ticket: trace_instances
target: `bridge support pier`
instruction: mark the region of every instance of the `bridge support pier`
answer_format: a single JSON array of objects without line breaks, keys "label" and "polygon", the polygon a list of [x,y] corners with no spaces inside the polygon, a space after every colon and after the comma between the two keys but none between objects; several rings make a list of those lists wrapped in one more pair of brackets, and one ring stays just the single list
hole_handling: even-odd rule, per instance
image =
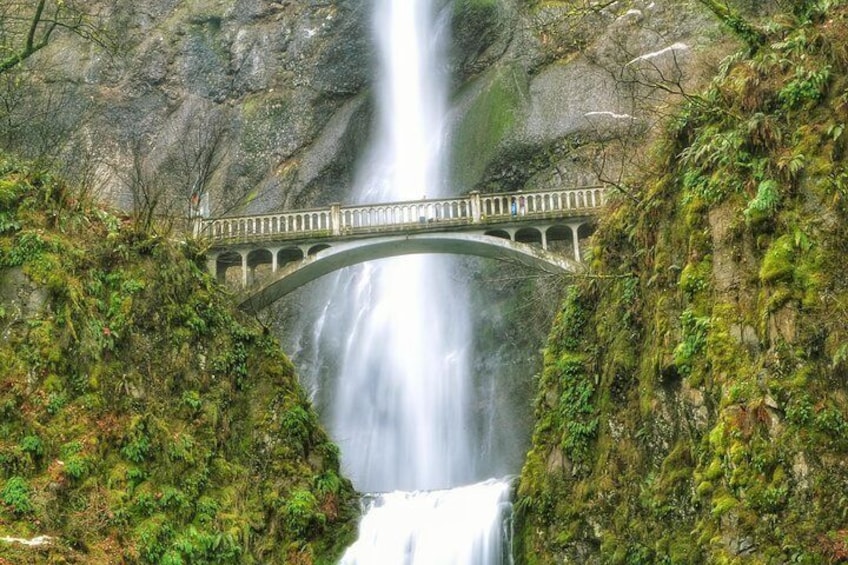
[{"label": "bridge support pier", "polygon": [[282,248],[276,247],[274,248],[269,248],[271,255],[271,267],[272,273],[276,273],[279,268],[279,260],[278,255],[281,249]]},{"label": "bridge support pier", "polygon": [[330,207],[330,223],[332,227],[332,234],[335,236],[339,236],[341,233],[342,218],[341,217],[341,203],[332,203]]},{"label": "bridge support pier", "polygon": [[574,258],[578,263],[582,262],[579,244],[579,229],[582,223],[575,224],[573,223],[567,223],[568,227],[571,229],[572,233],[573,248],[574,254]]}]

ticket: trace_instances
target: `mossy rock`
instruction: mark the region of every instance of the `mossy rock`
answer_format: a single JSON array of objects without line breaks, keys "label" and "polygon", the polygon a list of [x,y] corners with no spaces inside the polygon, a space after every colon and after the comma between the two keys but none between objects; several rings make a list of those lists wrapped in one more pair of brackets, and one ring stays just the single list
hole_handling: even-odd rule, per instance
[{"label": "mossy rock", "polygon": [[333,560],[352,532],[358,504],[350,482],[338,476],[337,448],[332,445],[298,384],[292,366],[272,337],[237,311],[224,290],[200,267],[206,263],[197,241],[175,243],[155,231],[145,231],[86,200],[69,207],[60,182],[13,168],[6,176],[21,178],[21,196],[10,210],[20,226],[0,236],[10,255],[0,258],[0,280],[7,283],[26,275],[28,287],[45,289],[42,302],[4,330],[0,356],[0,535],[27,539],[44,534],[54,539],[50,544],[30,549],[0,547],[2,557],[27,552],[26,563],[89,562],[180,563],[184,562],[227,563],[284,562],[285,546],[295,543],[316,560]]},{"label": "mossy rock", "polygon": [[459,96],[459,119],[451,141],[453,161],[452,174],[455,183],[463,190],[471,189],[482,179],[523,112],[523,104],[528,86],[526,76],[519,66],[512,65],[494,67],[470,83]]}]

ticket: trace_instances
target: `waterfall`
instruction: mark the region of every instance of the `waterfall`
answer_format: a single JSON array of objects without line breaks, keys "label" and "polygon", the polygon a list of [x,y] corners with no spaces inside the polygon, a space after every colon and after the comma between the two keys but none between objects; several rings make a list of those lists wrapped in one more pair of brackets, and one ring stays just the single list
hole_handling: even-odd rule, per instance
[{"label": "waterfall", "polygon": [[[468,346],[470,339],[468,316],[464,313],[463,294],[451,278],[451,258],[415,255],[371,263],[352,270],[348,287],[341,300],[349,311],[345,325],[349,327],[331,414],[331,428],[345,455],[346,469],[358,488],[368,491],[436,489],[471,481],[468,391]],[[372,150],[361,169],[355,196],[365,202],[415,199],[443,194],[441,168],[442,123],[445,112],[443,79],[435,66],[438,42],[433,41],[433,13],[425,0],[378,0],[375,19],[383,79],[377,83],[378,128]]]},{"label": "waterfall", "polygon": [[[320,319],[321,334],[318,345],[322,357],[328,346],[340,352],[323,402],[330,433],[341,448],[343,469],[360,492],[383,493],[371,496],[360,529],[360,538],[343,557],[344,565],[404,564],[415,565],[501,565],[505,560],[503,523],[508,507],[508,482],[501,480],[483,480],[475,466],[477,449],[484,443],[471,419],[474,401],[469,357],[472,340],[467,288],[456,279],[457,264],[448,256],[413,255],[372,262],[343,271],[337,278]],[[446,196],[448,192],[444,177],[443,150],[446,107],[446,78],[442,70],[444,23],[440,26],[433,0],[375,0],[374,28],[379,50],[379,73],[375,88],[378,113],[373,141],[359,172],[355,197],[362,203]]]}]

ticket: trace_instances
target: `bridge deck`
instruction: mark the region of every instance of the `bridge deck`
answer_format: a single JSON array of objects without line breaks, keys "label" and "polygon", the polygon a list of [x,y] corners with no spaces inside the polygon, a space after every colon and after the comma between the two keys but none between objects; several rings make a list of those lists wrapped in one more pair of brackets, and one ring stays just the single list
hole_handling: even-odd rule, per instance
[{"label": "bridge deck", "polygon": [[249,216],[229,217],[198,220],[195,226],[195,235],[210,239],[214,248],[254,242],[353,237],[427,231],[450,231],[465,228],[493,227],[498,224],[513,225],[574,217],[594,216],[604,204],[604,189],[598,186],[541,191],[482,194],[477,192],[456,198],[408,201],[344,206],[335,204],[328,207]]}]

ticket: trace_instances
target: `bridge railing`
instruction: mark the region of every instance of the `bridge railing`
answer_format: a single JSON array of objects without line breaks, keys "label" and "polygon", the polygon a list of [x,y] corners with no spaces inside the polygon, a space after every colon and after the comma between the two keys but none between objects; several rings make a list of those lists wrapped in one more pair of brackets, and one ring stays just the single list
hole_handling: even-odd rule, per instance
[{"label": "bridge railing", "polygon": [[536,219],[549,216],[560,217],[571,214],[590,213],[602,207],[605,201],[604,189],[600,186],[541,191],[480,194],[476,192],[457,198],[407,201],[343,206],[337,203],[329,207],[249,216],[202,219],[195,225],[195,235],[220,243],[279,237],[287,239],[306,237],[370,233],[394,229],[408,225],[472,225],[519,218]]}]

